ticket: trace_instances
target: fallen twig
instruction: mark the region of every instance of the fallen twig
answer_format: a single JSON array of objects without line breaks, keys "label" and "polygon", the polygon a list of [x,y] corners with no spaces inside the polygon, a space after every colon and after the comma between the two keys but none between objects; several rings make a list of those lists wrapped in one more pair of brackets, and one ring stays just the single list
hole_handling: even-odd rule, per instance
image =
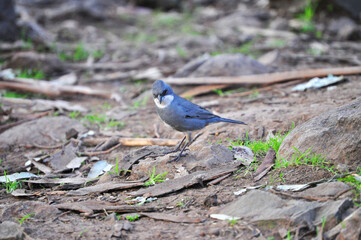
[{"label": "fallen twig", "polygon": [[41,94],[52,97],[58,97],[66,95],[79,95],[77,94],[85,95],[94,96],[111,99],[119,100],[120,97],[110,92],[106,91],[97,90],[84,86],[77,86],[55,85],[45,81],[30,79],[25,80],[20,78],[15,78],[10,80],[0,77],[0,88],[7,89],[13,89],[21,91],[31,92]]},{"label": "fallen twig", "polygon": [[78,153],[82,156],[95,156],[99,155],[108,154],[114,150],[121,146],[121,145],[119,142],[118,144],[114,146],[109,149],[104,151],[90,152],[80,152]]},{"label": "fallen twig", "polygon": [[290,197],[296,199],[303,199],[313,201],[321,201],[325,202],[330,200],[331,199],[323,198],[307,196],[294,195],[287,193],[276,191],[272,189],[269,190],[269,191],[275,194],[281,195],[286,197]]},{"label": "fallen twig", "polygon": [[217,184],[227,178],[233,174],[231,173],[229,173],[225,175],[217,178],[208,183],[208,185],[213,185]]},{"label": "fallen twig", "polygon": [[265,85],[278,83],[296,79],[305,78],[321,77],[326,76],[329,74],[338,75],[348,75],[357,74],[361,73],[361,66],[354,67],[329,68],[317,69],[311,69],[280,72],[262,74],[241,76],[233,77],[218,77],[178,78],[172,78],[164,79],[167,83],[175,85],[188,85],[202,84],[206,85],[225,84],[235,84],[258,85]]},{"label": "fallen twig", "polygon": [[184,98],[187,98],[202,94],[204,94],[210,92],[214,90],[221,89],[223,89],[230,86],[227,84],[218,84],[216,85],[204,85],[193,88],[181,94],[180,96]]},{"label": "fallen twig", "polygon": [[[146,146],[150,145],[169,146],[174,146],[180,141],[177,139],[167,139],[147,138],[119,138],[118,141],[122,146]],[[107,141],[110,138],[93,138],[91,139],[84,139],[83,142],[86,146],[94,146],[99,144],[99,143]]]},{"label": "fallen twig", "polygon": [[0,126],[0,133],[1,133],[6,130],[15,126],[19,125],[23,123],[37,119],[47,115],[51,112],[49,110],[48,112],[44,112],[39,114],[35,114],[30,117],[26,119],[18,120],[20,121],[10,123]]},{"label": "fallen twig", "polygon": [[350,188],[344,190],[338,193],[334,196],[333,197],[332,199],[335,200],[340,197],[340,196],[353,189],[354,189],[354,187],[350,187]]},{"label": "fallen twig", "polygon": [[186,216],[176,216],[168,214],[160,213],[146,213],[141,212],[139,215],[151,218],[157,220],[161,220],[170,222],[183,223],[199,223],[203,221],[199,218],[193,218]]}]

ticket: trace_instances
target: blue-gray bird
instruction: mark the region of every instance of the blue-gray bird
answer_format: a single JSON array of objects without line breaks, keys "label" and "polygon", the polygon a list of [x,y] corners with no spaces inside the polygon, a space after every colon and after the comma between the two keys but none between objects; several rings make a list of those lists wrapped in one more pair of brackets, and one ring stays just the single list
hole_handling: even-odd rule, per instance
[{"label": "blue-gray bird", "polygon": [[222,118],[195,104],[185,99],[180,97],[174,93],[170,86],[161,80],[158,80],[154,82],[152,89],[153,97],[156,107],[157,112],[161,119],[165,124],[178,131],[186,133],[186,135],[175,150],[178,151],[183,142],[187,137],[187,142],[182,149],[179,155],[173,160],[178,161],[182,155],[185,148],[191,144],[191,137],[192,131],[203,129],[206,126],[211,123],[224,122],[242,124],[247,125],[246,123],[230,119]]}]

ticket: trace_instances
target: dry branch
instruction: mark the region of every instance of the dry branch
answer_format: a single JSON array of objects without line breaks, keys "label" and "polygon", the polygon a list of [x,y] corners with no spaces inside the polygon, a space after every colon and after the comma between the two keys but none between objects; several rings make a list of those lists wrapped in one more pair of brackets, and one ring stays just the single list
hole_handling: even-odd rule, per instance
[{"label": "dry branch", "polygon": [[29,92],[41,94],[52,97],[58,97],[66,95],[77,95],[79,94],[84,95],[95,96],[105,98],[118,98],[113,93],[106,91],[97,90],[84,86],[65,86],[55,85],[50,83],[46,81],[31,79],[13,78],[15,79],[8,80],[0,77],[0,88],[5,89],[24,91]]},{"label": "dry branch", "polygon": [[230,85],[224,84],[218,84],[216,85],[204,85],[193,88],[185,92],[180,95],[182,97],[191,97],[202,94],[207,93],[214,90],[218,89],[222,89],[227,87]]},{"label": "dry branch", "polygon": [[[177,139],[167,139],[147,138],[119,138],[118,143],[124,146],[146,146],[150,145],[169,146],[174,146],[180,141]],[[83,142],[86,146],[94,146],[106,141],[110,139],[108,138],[94,138],[90,139],[84,139]]]},{"label": "dry branch", "polygon": [[175,85],[200,84],[208,85],[223,84],[227,84],[231,85],[234,84],[241,85],[239,84],[252,85],[265,85],[278,83],[296,79],[305,78],[321,77],[326,76],[329,74],[338,75],[344,75],[361,74],[361,66],[357,66],[355,67],[327,68],[321,69],[313,69],[299,70],[283,72],[279,72],[263,74],[251,75],[232,77],[209,77],[187,78],[172,78],[164,79],[167,83]]}]

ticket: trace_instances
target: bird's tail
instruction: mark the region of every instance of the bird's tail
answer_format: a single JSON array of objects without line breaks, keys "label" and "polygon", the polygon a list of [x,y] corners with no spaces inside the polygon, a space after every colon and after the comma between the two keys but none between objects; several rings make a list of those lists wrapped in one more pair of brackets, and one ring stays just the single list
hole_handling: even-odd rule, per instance
[{"label": "bird's tail", "polygon": [[247,124],[243,122],[230,119],[224,118],[220,118],[222,117],[218,118],[219,123],[220,122],[224,122],[233,123],[247,125]]}]

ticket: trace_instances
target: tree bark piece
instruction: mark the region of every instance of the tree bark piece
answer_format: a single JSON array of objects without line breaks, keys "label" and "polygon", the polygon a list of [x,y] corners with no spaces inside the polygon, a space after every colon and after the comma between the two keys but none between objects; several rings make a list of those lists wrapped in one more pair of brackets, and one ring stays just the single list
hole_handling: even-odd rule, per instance
[{"label": "tree bark piece", "polygon": [[[177,139],[167,139],[147,138],[119,138],[118,142],[122,145],[125,146],[146,146],[150,145],[169,146],[174,146],[180,141]],[[84,138],[83,143],[88,146],[94,146],[99,144],[108,140],[108,138],[94,138],[92,139],[85,139]]]},{"label": "tree bark piece", "polygon": [[143,182],[129,182],[131,183],[124,182],[118,183],[112,182],[108,182],[106,183],[93,185],[93,186],[86,187],[75,190],[70,191],[67,195],[74,196],[81,196],[90,194],[95,193],[100,193],[104,192],[111,191],[126,189],[143,186]]}]

